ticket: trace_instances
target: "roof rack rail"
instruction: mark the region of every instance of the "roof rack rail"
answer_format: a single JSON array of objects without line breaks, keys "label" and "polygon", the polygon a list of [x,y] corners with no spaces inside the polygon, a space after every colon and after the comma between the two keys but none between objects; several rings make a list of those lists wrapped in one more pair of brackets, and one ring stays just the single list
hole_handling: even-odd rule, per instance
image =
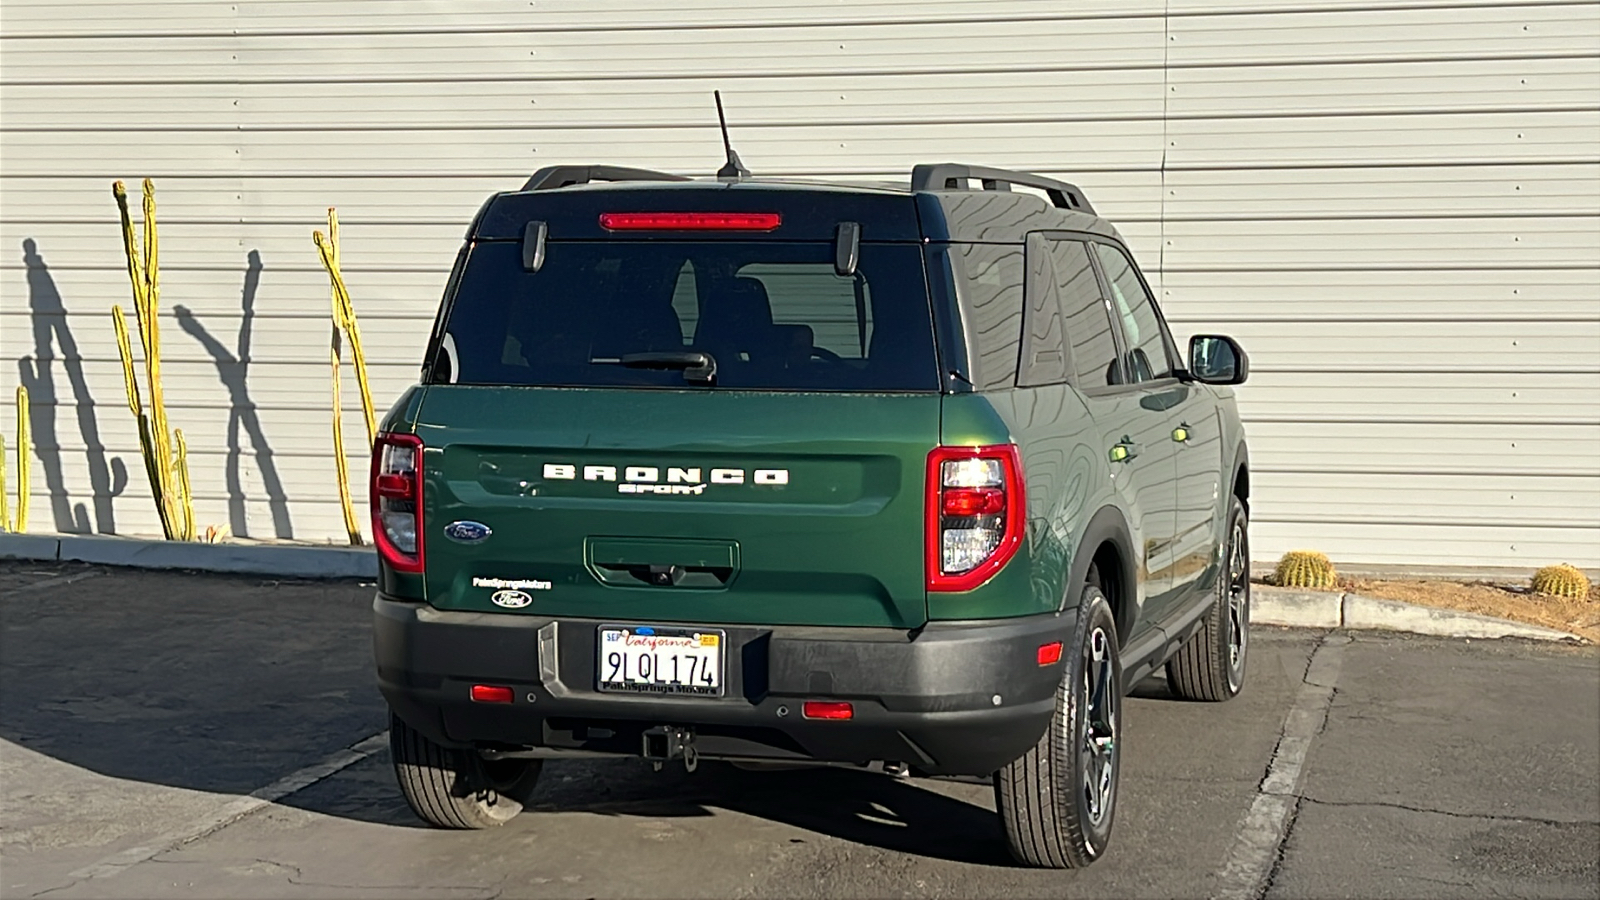
[{"label": "roof rack rail", "polygon": [[664,181],[679,182],[693,180],[685,176],[629,167],[604,165],[577,166],[571,165],[547,166],[537,170],[523,187],[523,192],[559,188],[598,181]]},{"label": "roof rack rail", "polygon": [[951,163],[938,164],[919,164],[913,168],[911,178],[911,191],[967,190],[966,180],[979,179],[985,191],[1009,191],[1012,184],[1044,190],[1055,207],[1095,214],[1084,192],[1076,185],[1032,174],[1002,169]]}]

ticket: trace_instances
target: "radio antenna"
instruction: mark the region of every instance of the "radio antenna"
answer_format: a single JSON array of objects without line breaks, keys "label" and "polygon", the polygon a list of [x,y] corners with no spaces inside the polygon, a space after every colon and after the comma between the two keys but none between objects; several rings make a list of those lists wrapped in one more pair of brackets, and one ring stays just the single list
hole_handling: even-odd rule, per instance
[{"label": "radio antenna", "polygon": [[731,146],[720,94],[720,91],[714,90],[714,94],[727,160],[723,167],[716,173],[717,179],[725,181],[739,181],[750,177],[751,173],[742,163],[737,154]]}]

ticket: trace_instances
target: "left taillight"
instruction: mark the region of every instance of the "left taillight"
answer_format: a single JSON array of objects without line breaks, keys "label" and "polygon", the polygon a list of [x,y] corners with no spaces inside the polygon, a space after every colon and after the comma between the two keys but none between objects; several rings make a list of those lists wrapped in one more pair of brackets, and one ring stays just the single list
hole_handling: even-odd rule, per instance
[{"label": "left taillight", "polygon": [[1013,444],[972,447],[940,446],[929,454],[927,475],[926,570],[928,591],[967,591],[985,582],[1008,563],[1020,547],[1025,513],[1025,502],[1018,448]]},{"label": "left taillight", "polygon": [[371,501],[375,542],[382,560],[396,571],[414,573],[423,571],[424,553],[422,514],[422,441],[414,435],[381,433],[375,438],[371,475]]}]

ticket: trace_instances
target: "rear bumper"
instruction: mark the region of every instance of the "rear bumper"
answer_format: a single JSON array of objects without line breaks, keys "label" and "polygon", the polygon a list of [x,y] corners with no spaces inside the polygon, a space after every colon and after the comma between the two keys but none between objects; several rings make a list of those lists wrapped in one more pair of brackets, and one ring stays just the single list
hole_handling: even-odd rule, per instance
[{"label": "rear bumper", "polygon": [[[1060,665],[1038,666],[1037,647],[1069,635],[1075,612],[974,623],[932,623],[915,632],[868,628],[713,626],[727,632],[724,697],[694,698],[602,693],[595,690],[597,620],[443,611],[421,604],[391,601],[380,595],[374,603],[374,648],[380,687],[391,709],[407,723],[443,745],[539,749],[550,752],[641,754],[643,730],[663,725],[691,728],[701,757],[851,763],[904,762],[927,774],[987,775],[1018,757],[1037,742],[1053,712]],[[803,700],[849,700],[855,711],[850,721],[808,721],[800,715]],[[509,684],[516,692],[511,704],[475,703],[468,696],[473,683]]]}]

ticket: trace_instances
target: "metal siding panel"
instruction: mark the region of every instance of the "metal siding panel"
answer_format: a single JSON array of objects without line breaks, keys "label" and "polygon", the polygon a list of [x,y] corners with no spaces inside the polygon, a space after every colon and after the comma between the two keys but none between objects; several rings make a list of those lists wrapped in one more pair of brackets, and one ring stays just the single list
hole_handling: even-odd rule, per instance
[{"label": "metal siding panel", "polygon": [[1271,63],[1301,63],[1331,61],[1411,60],[1553,55],[1558,54],[1591,55],[1600,44],[1600,5],[1457,5],[1428,7],[1394,4],[1394,8],[1281,12],[1211,16],[1181,16],[1171,18],[1169,63],[1174,66],[1203,64],[1225,66]]},{"label": "metal siding panel", "polygon": [[1057,0],[889,0],[838,5],[748,0],[682,0],[669,4],[639,0],[595,0],[561,5],[528,3],[524,0],[367,0],[359,4],[330,4],[316,0],[274,0],[239,4],[236,16],[229,4],[206,0],[155,2],[93,2],[74,4],[76,16],[62,18],[58,3],[7,0],[7,31],[22,35],[89,34],[161,35],[227,32],[232,26],[244,33],[366,33],[376,29],[430,32],[457,30],[541,31],[592,29],[597,22],[624,23],[635,29],[680,28],[686,26],[745,27],[784,24],[849,24],[942,21],[967,22],[1026,19],[1076,19],[1137,14],[1160,16],[1162,0],[1080,0],[1065,14]]},{"label": "metal siding panel", "polygon": [[1530,216],[1485,218],[1375,219],[1301,219],[1210,221],[1168,221],[1165,226],[1164,265],[1177,269],[1197,270],[1209,267],[1266,269],[1481,268],[1548,267],[1582,261],[1600,261],[1600,214],[1578,217]]},{"label": "metal siding panel", "polygon": [[[723,91],[731,126],[868,124],[1031,120],[1076,121],[1116,118],[1160,119],[1162,74],[1158,67],[1054,70],[1020,75],[1016,72],[835,74],[772,77],[531,79],[495,80],[465,86],[451,79],[366,81],[172,84],[157,90],[138,82],[103,84],[12,84],[4,87],[8,129],[81,128],[87,121],[104,130],[160,128],[223,131],[285,128],[343,130],[357,124],[362,128],[499,130],[690,126],[716,137],[712,89]],[[351,122],[350,109],[368,110],[359,123]],[[920,94],[938,102],[906,102]]]},{"label": "metal siding panel", "polygon": [[1309,329],[1324,321],[1492,321],[1533,322],[1594,317],[1600,304],[1600,265],[1582,268],[1539,269],[1429,268],[1372,270],[1167,270],[1163,306],[1176,331],[1185,334],[1238,321],[1304,322]]},{"label": "metal siding panel", "polygon": [[[65,407],[78,403],[96,405],[102,430],[124,410],[121,365],[114,359],[91,359],[80,362],[53,361],[45,368],[48,378],[40,378],[31,362],[26,373],[30,390],[43,383],[54,387],[33,399],[42,405],[55,398]],[[248,401],[260,409],[319,411],[330,408],[329,369],[325,358],[320,365],[304,362],[262,361],[253,357],[248,367]],[[172,409],[227,409],[236,404],[220,378],[224,370],[232,377],[238,367],[224,360],[221,370],[213,357],[199,358],[163,361],[164,393]],[[417,376],[422,344],[407,341],[404,346],[367,345],[369,377],[380,414]],[[63,424],[62,444],[80,446],[85,444],[75,425],[69,429]],[[347,408],[355,408],[352,379],[347,367],[342,395]],[[328,446],[320,442],[306,447],[282,447],[278,450],[327,454]],[[309,343],[325,345],[326,328],[304,338]],[[196,451],[215,448],[217,438],[210,443],[201,442],[196,435]],[[230,336],[220,327],[211,333],[226,343]],[[164,346],[177,339],[163,333]],[[6,418],[6,429],[10,432],[12,419]],[[7,389],[14,390],[14,373]]]},{"label": "metal siding panel", "polygon": [[[1286,422],[1255,420],[1248,424],[1252,457],[1262,460],[1257,469],[1311,475],[1332,471],[1398,471],[1417,474],[1499,475],[1548,474],[1600,476],[1600,423],[1568,425],[1541,425],[1534,431],[1522,425],[1453,423],[1364,423],[1357,429],[1343,423]],[[1439,452],[1416,452],[1425,447]]]},{"label": "metal siding panel", "polygon": [[[1286,423],[1344,423],[1352,434],[1363,434],[1359,427],[1371,423],[1497,423],[1529,426],[1529,440],[1538,441],[1538,429],[1547,424],[1593,425],[1600,422],[1593,399],[1600,394],[1600,372],[1552,373],[1528,372],[1348,372],[1328,367],[1297,371],[1266,371],[1254,376],[1240,395],[1239,404],[1247,426],[1262,419]],[[1310,358],[1325,361],[1330,354],[1325,348]],[[1271,457],[1254,462],[1271,465]]]},{"label": "metal siding panel", "polygon": [[[237,225],[241,218],[255,224],[302,224],[308,235],[328,205],[341,209],[341,223],[356,230],[370,224],[449,223],[464,231],[485,196],[496,191],[518,189],[533,169],[508,165],[502,172],[468,176],[445,172],[401,178],[369,172],[333,178],[316,175],[247,174],[208,176],[172,174],[159,179],[158,196],[162,221]],[[29,219],[103,227],[116,210],[109,192],[110,177],[74,175],[20,177],[0,171],[0,193],[9,208],[50,211]],[[1075,181],[1094,198],[1097,208],[1116,218],[1136,218],[1148,223],[1159,223],[1162,197],[1161,174],[1154,164],[1145,170],[1107,170],[1088,172],[1079,169],[1035,170],[1042,175]],[[837,175],[811,170],[777,171],[763,167],[763,177],[825,177],[840,181],[908,182],[909,170],[902,168]],[[701,159],[684,174],[702,174],[717,159]],[[9,262],[0,254],[0,271]],[[450,258],[438,264],[447,269]],[[309,264],[316,265],[313,249]]]},{"label": "metal siding panel", "polygon": [[1228,168],[1254,166],[1265,168],[1343,165],[1388,166],[1411,165],[1593,162],[1600,139],[1600,108],[1573,111],[1421,112],[1388,115],[1298,116],[1170,120],[1168,131],[1168,165],[1173,168]]},{"label": "metal siding panel", "polygon": [[1309,215],[1365,219],[1406,217],[1511,215],[1524,216],[1591,214],[1600,209],[1600,163],[1565,164],[1364,167],[1194,170],[1167,172],[1167,220],[1215,221],[1230,218],[1294,218]]},{"label": "metal siding panel", "polygon": [[651,77],[670,70],[676,77],[722,77],[744,75],[871,73],[941,70],[1017,70],[1019,58],[1038,57],[1072,45],[1074,68],[1101,68],[1160,63],[1163,50],[1162,21],[1150,18],[792,26],[737,28],[552,31],[538,36],[494,31],[255,34],[175,37],[151,36],[132,42],[120,37],[13,38],[7,44],[8,66],[15,70],[50,71],[59,82],[153,82],[262,81],[333,82],[372,79],[504,80],[514,72],[520,78]]},{"label": "metal siding panel", "polygon": [[1304,64],[1238,67],[1172,67],[1169,71],[1168,114],[1174,117],[1280,115],[1289,110],[1301,114],[1335,115],[1390,111],[1497,111],[1503,109],[1557,109],[1592,106],[1600,85],[1600,59],[1591,56],[1578,58],[1458,60],[1411,62]]},{"label": "metal siding panel", "polygon": [[1355,520],[1377,524],[1414,524],[1422,527],[1469,526],[1490,522],[1511,526],[1584,528],[1594,523],[1586,511],[1600,507],[1600,476],[1498,474],[1490,486],[1479,476],[1381,472],[1317,472],[1314,486],[1303,482],[1306,473],[1259,468],[1252,473],[1252,508],[1262,519]]},{"label": "metal siding panel", "polygon": [[1486,566],[1517,566],[1530,570],[1562,560],[1589,567],[1600,538],[1600,528],[1509,524],[1492,521],[1471,525],[1431,525],[1380,523],[1358,520],[1271,519],[1258,517],[1252,520],[1251,539],[1257,561],[1271,561],[1288,550],[1309,547],[1322,548],[1331,553],[1338,564],[1355,563],[1402,566],[1453,566],[1465,569]]},{"label": "metal siding panel", "polygon": [[[715,120],[673,127],[578,128],[561,130],[522,128],[474,132],[443,130],[338,130],[113,132],[90,130],[74,134],[70,143],[50,132],[5,132],[0,135],[0,153],[17,161],[6,166],[11,176],[58,176],[74,172],[152,171],[158,174],[218,174],[227,172],[336,177],[383,173],[398,177],[426,177],[448,160],[459,174],[488,174],[532,170],[549,161],[607,157],[615,164],[707,173],[721,163]],[[979,158],[994,165],[1059,169],[1116,159],[1119,168],[1159,165],[1162,122],[1152,119],[1094,123],[1041,121],[1007,126],[1008,140],[1000,147],[981,129],[964,123],[814,126],[731,125],[741,156],[765,174],[799,171],[842,172],[907,171],[937,146],[945,158]]]}]

